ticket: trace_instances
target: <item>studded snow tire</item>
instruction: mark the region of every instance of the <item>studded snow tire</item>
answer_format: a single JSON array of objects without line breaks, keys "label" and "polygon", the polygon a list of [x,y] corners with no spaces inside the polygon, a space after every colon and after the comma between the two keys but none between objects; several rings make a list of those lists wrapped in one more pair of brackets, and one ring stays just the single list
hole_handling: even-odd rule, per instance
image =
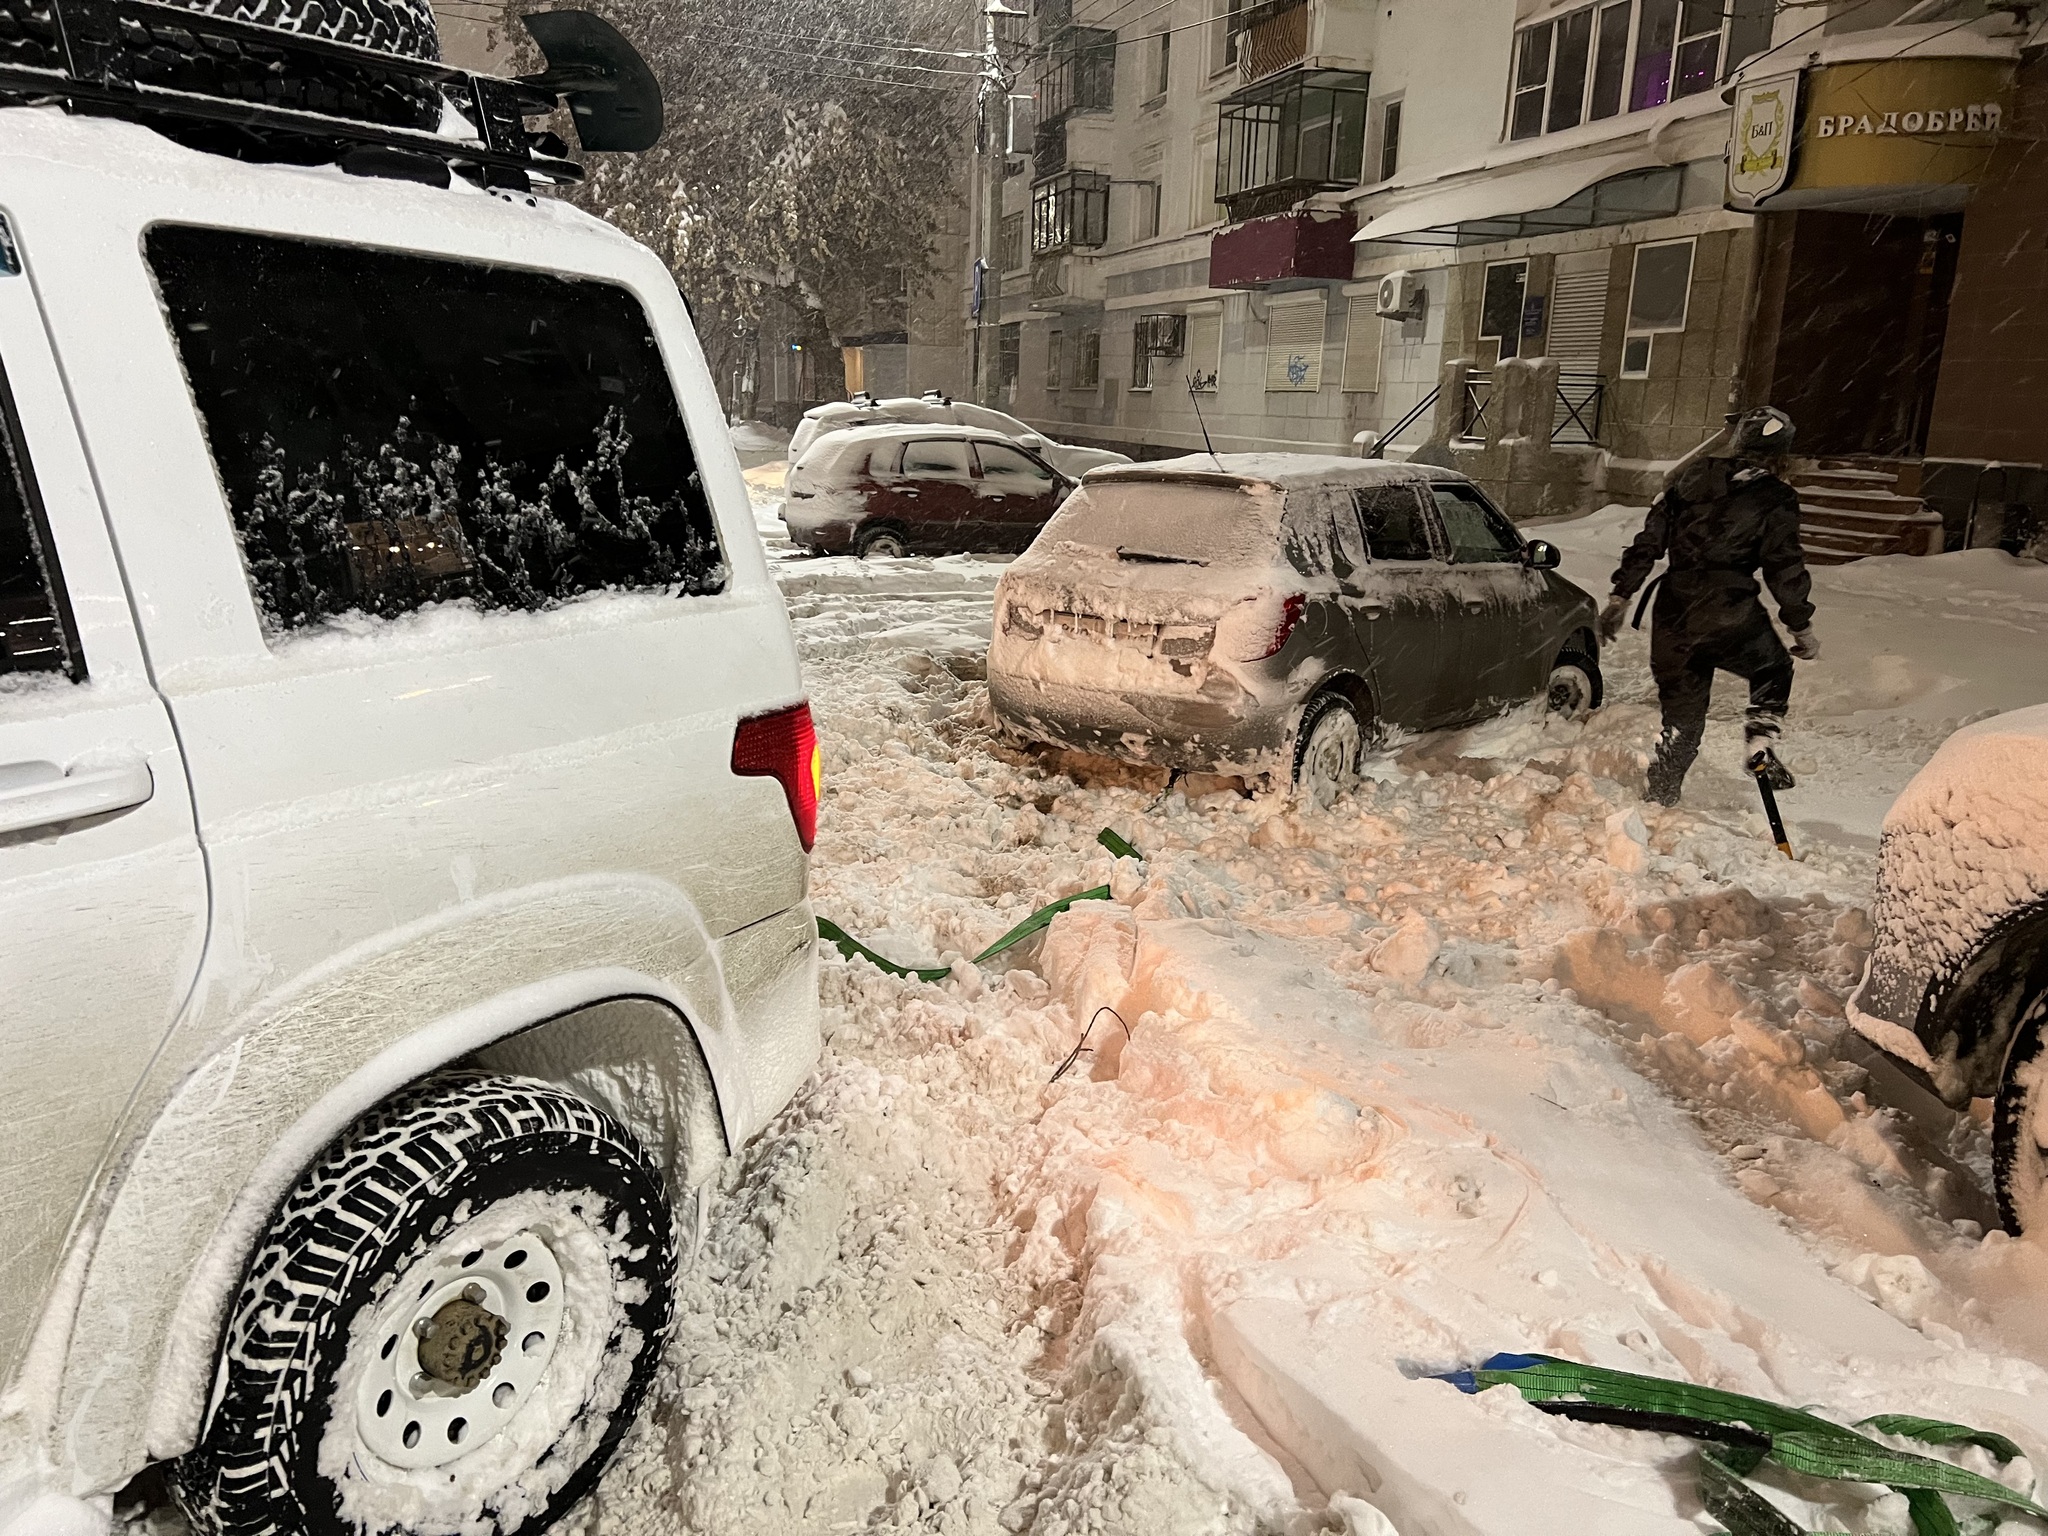
[{"label": "studded snow tire", "polygon": [[[173,1469],[176,1494],[199,1536],[377,1536],[448,1531],[490,1536],[538,1536],[588,1493],[645,1399],[669,1324],[676,1262],[672,1214],[661,1176],[629,1133],[594,1105],[542,1081],[464,1070],[442,1073],[366,1115],[327,1148],[281,1204],[247,1268],[226,1323],[202,1442]],[[492,1315],[465,1372],[430,1378],[436,1307],[442,1320]],[[396,1418],[379,1424],[397,1392]]]}]

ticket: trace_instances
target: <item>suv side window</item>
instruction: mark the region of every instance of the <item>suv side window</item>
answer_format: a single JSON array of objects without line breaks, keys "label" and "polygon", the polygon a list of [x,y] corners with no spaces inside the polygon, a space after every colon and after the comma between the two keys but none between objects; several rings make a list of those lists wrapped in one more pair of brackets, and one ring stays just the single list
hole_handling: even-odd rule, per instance
[{"label": "suv side window", "polygon": [[961,439],[916,440],[905,447],[902,462],[902,473],[906,476],[966,480],[970,478],[967,443]]},{"label": "suv side window", "polygon": [[1406,484],[1362,488],[1353,494],[1358,518],[1362,525],[1371,559],[1394,561],[1423,561],[1435,559],[1421,505],[1414,489]]},{"label": "suv side window", "polygon": [[1452,563],[1505,563],[1519,559],[1523,543],[1513,526],[1472,488],[1454,483],[1432,483],[1430,488],[1442,520]]},{"label": "suv side window", "polygon": [[434,601],[465,598],[484,608],[544,608],[593,589],[664,589],[695,595],[722,591],[727,573],[696,458],[654,336],[639,301],[623,287],[515,269],[212,229],[159,225],[145,243],[268,631],[277,635],[353,609],[390,617]]},{"label": "suv side window", "polygon": [[75,681],[84,679],[84,666],[69,619],[68,605],[4,368],[0,366],[0,673],[46,671],[63,673]]}]

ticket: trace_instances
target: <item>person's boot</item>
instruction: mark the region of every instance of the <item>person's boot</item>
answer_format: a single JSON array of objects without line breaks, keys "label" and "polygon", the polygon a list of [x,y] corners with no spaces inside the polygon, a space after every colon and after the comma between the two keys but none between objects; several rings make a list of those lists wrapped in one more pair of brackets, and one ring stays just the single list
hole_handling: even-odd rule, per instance
[{"label": "person's boot", "polygon": [[1672,765],[1660,754],[1652,760],[1647,775],[1645,799],[1664,806],[1674,806],[1678,803],[1685,770]]},{"label": "person's boot", "polygon": [[1753,747],[1746,760],[1746,768],[1753,775],[1761,776],[1775,791],[1796,788],[1796,779],[1776,756],[1772,748],[1766,744]]}]

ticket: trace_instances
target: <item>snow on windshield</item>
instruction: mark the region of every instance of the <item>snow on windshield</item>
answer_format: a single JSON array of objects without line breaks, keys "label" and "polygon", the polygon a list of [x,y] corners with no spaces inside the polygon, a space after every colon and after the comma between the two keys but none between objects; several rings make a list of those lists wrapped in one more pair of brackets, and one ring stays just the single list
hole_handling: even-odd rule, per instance
[{"label": "snow on windshield", "polygon": [[1264,566],[1273,564],[1279,496],[1271,490],[1189,483],[1144,481],[1112,481],[1086,485],[1063,505],[1041,536],[1048,543],[1065,542],[1131,559],[1154,556],[1164,560],[1222,567]]}]

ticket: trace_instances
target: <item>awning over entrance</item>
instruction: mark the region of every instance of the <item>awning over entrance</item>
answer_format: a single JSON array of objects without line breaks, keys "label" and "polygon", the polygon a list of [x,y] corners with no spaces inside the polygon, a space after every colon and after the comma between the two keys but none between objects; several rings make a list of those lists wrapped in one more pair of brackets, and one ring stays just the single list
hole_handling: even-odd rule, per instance
[{"label": "awning over entrance", "polygon": [[[1590,204],[1582,210],[1564,208],[1599,183],[1632,172],[1663,168],[1679,174],[1645,146],[1633,150],[1578,160],[1479,172],[1452,185],[1423,189],[1399,206],[1371,218],[1353,238],[1357,242],[1379,241],[1437,246],[1473,243],[1458,236],[1461,225],[1523,219],[1555,208],[1560,216],[1526,232],[1533,234],[1593,226],[1598,221]],[[1517,231],[1511,229],[1488,238],[1514,238]],[[1645,208],[1645,215],[1664,210]]]}]

